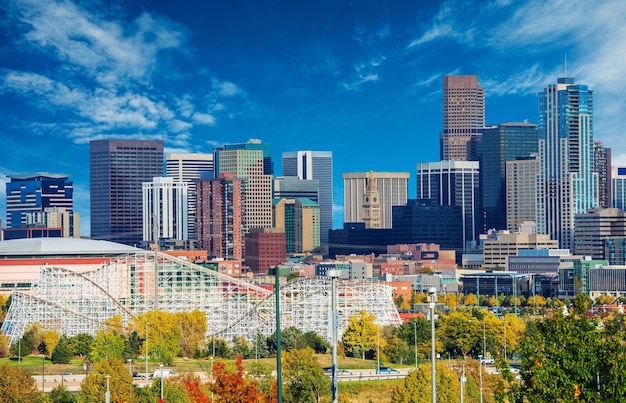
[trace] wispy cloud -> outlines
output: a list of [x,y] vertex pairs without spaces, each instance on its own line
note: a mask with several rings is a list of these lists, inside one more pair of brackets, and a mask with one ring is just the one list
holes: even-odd
[[[184,27],[166,18],[144,12],[133,18],[112,12],[102,13],[96,5],[90,9],[66,0],[14,0],[10,17],[23,34],[15,37],[14,47],[18,44],[23,51],[37,57],[43,63],[31,65],[31,70],[0,70],[0,92],[17,94],[25,102],[49,114],[50,122],[45,122],[46,115],[38,116],[39,122],[24,122],[25,127],[34,127],[48,124],[51,132],[67,137],[79,144],[92,139],[111,136],[133,136],[133,138],[159,136],[183,146],[189,141],[194,125],[216,125],[220,113],[229,117],[225,100],[245,96],[247,92],[235,83],[202,73],[191,78],[200,84],[204,82],[204,91],[200,91],[201,85],[188,89],[177,92],[182,86],[177,81],[188,76],[177,71],[178,67],[163,63],[171,53],[180,58],[190,58],[193,51],[188,42],[189,34]],[[116,10],[115,6],[102,9]],[[169,85],[163,86],[163,79]]]
[[359,62],[354,65],[355,76],[351,80],[340,83],[340,88],[346,91],[351,91],[360,90],[361,86],[366,83],[375,82],[380,80],[379,69],[386,59],[383,55],[378,55],[365,62]]

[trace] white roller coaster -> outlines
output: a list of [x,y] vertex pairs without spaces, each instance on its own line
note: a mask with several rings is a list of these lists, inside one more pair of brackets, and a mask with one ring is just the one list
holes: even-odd
[[[62,268],[49,266],[44,267],[28,292],[13,292],[11,304],[1,329],[11,345],[19,339],[28,325],[38,323],[45,329],[71,336],[81,333],[95,335],[107,319],[117,315],[122,317],[124,325],[134,316],[153,310],[163,310],[173,312],[199,310],[207,314],[208,336],[215,336],[230,341],[239,336],[251,340],[258,331],[268,336],[275,332],[276,297],[273,291],[164,254],[157,255],[153,252],[139,252],[126,255],[82,274]],[[327,340],[331,340],[331,280],[323,277],[302,277],[283,284],[280,289],[281,329],[293,326],[304,332],[315,331]],[[391,287],[383,283],[339,281],[337,296],[339,333],[347,326],[349,317],[361,310],[374,314],[379,325],[399,325],[401,320],[392,300]]]

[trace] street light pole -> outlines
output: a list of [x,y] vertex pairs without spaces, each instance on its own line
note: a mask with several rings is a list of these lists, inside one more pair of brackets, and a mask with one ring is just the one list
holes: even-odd
[[161,362],[160,367],[160,397],[162,401],[163,399],[163,365]]
[[111,399],[110,398],[110,385],[109,381],[110,379],[110,375],[108,374],[105,376],[106,380],[106,386],[107,388],[105,394],[105,401],[106,403],[110,403]]
[[338,389],[337,366],[337,355],[338,333],[337,300],[337,279],[339,274],[338,270],[326,270],[326,276],[331,278],[331,325],[332,333],[331,337],[332,341],[332,378],[331,387],[332,403],[338,403]]
[[430,305],[431,335],[431,376],[432,380],[431,383],[432,403],[436,403],[437,399],[436,394],[436,370],[435,347],[435,307],[436,287],[429,287],[428,292],[430,296]]
[[42,392],[45,392],[45,355],[42,354]]
[[146,343],[145,362],[145,375],[146,381],[148,378],[148,354],[149,356],[148,349],[148,333],[149,329],[148,328],[148,323],[146,323],[146,338],[145,343]]
[[418,361],[417,344],[417,338],[416,325],[416,321],[414,317],[414,341],[415,359],[415,367],[417,370],[418,366]]
[[281,331],[280,308],[280,286],[279,275],[280,275],[278,266],[275,266],[274,270],[275,272],[275,285],[274,290],[275,294],[276,314],[276,344],[277,382],[277,403],[283,403],[282,392],[282,374],[281,351]]
[[[479,360],[480,387],[480,403],[483,403],[483,379],[482,368],[482,364]],[[483,328],[483,360],[486,360],[486,332],[485,322],[484,321],[482,322]]]

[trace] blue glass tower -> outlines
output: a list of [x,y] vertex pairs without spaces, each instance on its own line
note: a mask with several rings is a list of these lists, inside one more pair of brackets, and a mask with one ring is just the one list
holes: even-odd
[[560,248],[573,248],[574,216],[579,213],[585,213],[591,208],[598,207],[598,176],[593,170],[593,93],[586,85],[574,84],[574,78],[563,77],[558,79],[556,84],[549,85],[539,95],[539,152],[541,168],[540,186],[537,213],[537,229],[539,233],[545,233],[558,240]]

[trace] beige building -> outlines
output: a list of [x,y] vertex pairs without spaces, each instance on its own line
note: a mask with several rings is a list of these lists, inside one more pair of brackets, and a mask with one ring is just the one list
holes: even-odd
[[274,227],[284,230],[286,237],[286,249],[287,253],[305,253],[312,252],[320,246],[320,209],[318,204],[306,198],[285,198],[274,200]]
[[262,150],[250,149],[230,149],[222,150],[216,150],[218,154],[217,162],[217,166],[219,174],[226,173],[232,173],[237,178],[245,180],[244,185],[246,198],[245,205],[244,223],[246,232],[251,228],[272,228],[272,184],[273,176],[269,174],[264,174],[264,154]]
[[535,221],[542,218],[537,216],[537,205],[538,195],[537,188],[540,169],[539,160],[535,157],[506,161],[506,226],[508,231],[515,232],[519,232],[522,224],[526,221]]
[[484,239],[484,268],[506,267],[506,261],[508,256],[516,256],[520,250],[531,249],[558,249],[558,241],[550,239],[549,235],[529,233],[511,233],[506,231],[495,234],[492,238]]
[[[341,174],[344,181],[344,223],[365,222],[371,218],[373,212],[377,217],[380,212],[380,223],[378,228],[392,228],[392,206],[405,206],[408,198],[408,181],[410,174],[407,172],[372,172],[348,173]],[[380,211],[369,210],[370,217],[365,217],[364,206],[375,207],[370,203],[366,203],[366,196],[368,193],[368,178],[376,182],[372,184],[378,194],[380,206],[374,206]],[[369,194],[373,194],[370,189]]]
[[61,207],[46,207],[43,212],[34,212],[26,213],[26,220],[27,226],[32,226],[41,225],[47,228],[63,228],[63,238],[80,238],[80,213]]

